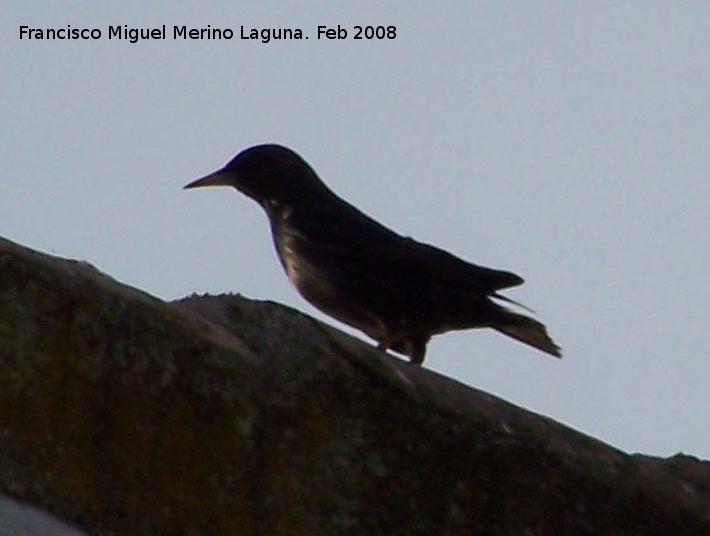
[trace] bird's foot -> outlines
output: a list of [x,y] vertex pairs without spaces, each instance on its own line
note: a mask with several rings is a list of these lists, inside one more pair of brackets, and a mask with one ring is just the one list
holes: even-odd
[[393,337],[384,339],[379,343],[378,348],[386,353],[390,349],[398,353],[403,354],[409,357],[409,362],[414,365],[421,366],[424,360],[426,352],[426,346],[428,341],[428,337],[418,337],[399,339]]

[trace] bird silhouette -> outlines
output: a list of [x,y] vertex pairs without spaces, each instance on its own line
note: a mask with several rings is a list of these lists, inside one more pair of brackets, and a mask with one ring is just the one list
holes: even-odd
[[323,312],[362,331],[379,343],[379,348],[407,355],[412,363],[422,365],[431,336],[449,331],[476,328],[491,328],[551,355],[561,357],[560,348],[552,341],[543,323],[503,306],[498,301],[521,305],[497,292],[524,283],[518,275],[469,263],[441,249],[398,234],[379,223],[339,197],[326,186],[307,162],[292,150],[278,144],[265,144],[248,148],[239,153],[222,168],[186,185],[186,189],[213,186],[232,186],[261,205],[269,219],[276,251],[287,276],[304,298]]

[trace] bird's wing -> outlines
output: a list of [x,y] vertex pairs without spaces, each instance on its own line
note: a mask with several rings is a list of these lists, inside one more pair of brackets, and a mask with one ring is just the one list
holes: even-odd
[[402,245],[400,255],[408,257],[410,262],[425,263],[429,262],[432,268],[439,274],[443,273],[454,282],[467,283],[474,286],[478,286],[489,293],[519,285],[525,282],[522,278],[511,272],[483,267],[463,260],[437,247],[408,238],[404,238],[408,245]]
[[491,294],[495,291],[523,284],[523,279],[513,273],[480,266],[465,261],[439,248],[402,236],[387,228],[350,205],[345,204],[336,211],[321,211],[317,218],[309,217],[297,222],[293,229],[300,237],[306,248],[329,259],[331,265],[336,265],[348,273],[343,274],[344,279],[354,276],[361,279],[371,274],[393,273],[400,277],[425,280],[430,284],[436,281],[459,288],[468,288],[480,294]]

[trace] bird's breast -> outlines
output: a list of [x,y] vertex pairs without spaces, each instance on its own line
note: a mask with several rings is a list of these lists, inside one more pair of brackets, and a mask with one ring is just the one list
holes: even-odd
[[380,330],[381,321],[372,312],[361,306],[360,300],[347,291],[347,285],[343,285],[342,276],[338,269],[338,263],[328,257],[327,252],[321,251],[321,245],[312,242],[296,229],[288,225],[288,219],[273,221],[272,230],[275,248],[282,266],[290,281],[302,296],[316,308],[341,321],[371,334]]
[[277,219],[272,219],[272,232],[275,249],[283,268],[291,283],[304,295],[308,287],[312,285],[317,276],[315,272],[318,268],[309,262],[303,250],[304,248],[299,243],[301,240],[289,224],[288,217],[288,213]]
[[289,221],[291,215],[293,211],[290,209],[286,209],[276,214],[269,214],[271,222],[272,234],[275,249],[283,268],[292,284],[299,289],[299,281],[302,280],[301,274],[303,273],[303,262],[297,246],[297,239]]
[[332,283],[332,278],[328,271],[327,266],[319,262],[315,262],[308,254],[298,238],[291,236],[287,233],[274,233],[274,243],[279,259],[286,274],[290,281],[303,296],[315,305],[320,307],[328,301],[337,290]]

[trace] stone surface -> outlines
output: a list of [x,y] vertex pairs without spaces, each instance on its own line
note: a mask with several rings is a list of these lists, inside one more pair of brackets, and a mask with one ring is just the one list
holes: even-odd
[[710,463],[681,455],[665,460],[623,453],[583,434],[447,378],[396,359],[292,309],[235,295],[191,297],[170,304],[118,283],[84,263],[57,259],[0,239],[0,493],[40,507],[94,535],[210,534],[438,534],[533,535],[557,534],[710,534]]

